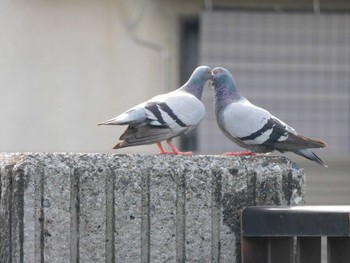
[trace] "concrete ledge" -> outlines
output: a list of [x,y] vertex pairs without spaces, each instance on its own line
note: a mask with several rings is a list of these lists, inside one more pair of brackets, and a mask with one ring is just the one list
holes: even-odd
[[305,177],[302,169],[284,157],[161,156],[156,155],[81,154],[61,153],[55,154],[45,153],[11,154],[1,153],[0,158],[0,262],[176,262],[221,262],[240,262],[240,232],[239,217],[242,208],[253,205],[304,205],[305,195]]

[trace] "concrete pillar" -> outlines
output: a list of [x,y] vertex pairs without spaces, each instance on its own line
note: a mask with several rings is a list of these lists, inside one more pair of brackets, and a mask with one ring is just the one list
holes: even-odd
[[163,262],[233,262],[240,262],[240,226],[239,219],[241,209],[251,205],[302,205],[305,200],[305,178],[303,170],[285,157],[243,157],[197,156],[130,155],[116,154],[35,153],[11,154],[1,153],[0,158],[0,262]]

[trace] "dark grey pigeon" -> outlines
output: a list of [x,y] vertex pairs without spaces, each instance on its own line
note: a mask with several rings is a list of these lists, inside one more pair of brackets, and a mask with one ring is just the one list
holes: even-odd
[[[285,152],[292,152],[308,159],[316,162],[326,167],[325,163],[315,154],[308,148],[322,148],[326,146],[326,143],[299,135],[295,130],[265,110],[252,104],[245,98],[240,95],[237,89],[234,79],[228,70],[223,68],[217,67],[212,70],[213,78],[212,84],[215,90],[215,111],[218,125],[223,132],[228,138],[241,147],[248,149],[250,152],[241,152],[242,154],[261,153],[265,153],[274,151]],[[227,153],[233,155],[236,153]]]
[[[193,73],[187,82],[183,86],[176,90],[168,93],[156,96],[147,101],[140,104],[126,111],[120,115],[114,118],[98,124],[99,125],[129,125],[120,138],[121,141],[113,148],[116,149],[132,146],[151,144],[155,143],[159,148],[161,154],[167,153],[176,154],[191,154],[191,152],[185,153],[179,152],[176,147],[172,144],[171,139],[186,133],[197,127],[200,122],[203,118],[205,114],[205,109],[201,99],[202,93],[204,86],[208,84],[211,77],[211,69],[206,66],[199,66]],[[161,145],[161,141],[167,141],[173,152],[166,152]]]

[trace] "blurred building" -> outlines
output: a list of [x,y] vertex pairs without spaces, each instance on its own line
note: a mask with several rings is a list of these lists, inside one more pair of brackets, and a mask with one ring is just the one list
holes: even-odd
[[[230,1],[162,0],[43,1],[5,0],[0,2],[0,89],[1,120],[0,139],[1,150],[15,152],[30,151],[110,152],[125,127],[96,127],[96,123],[113,117],[125,110],[160,93],[175,89],[184,83],[197,65],[222,66],[228,68],[234,76],[241,93],[254,103],[267,109],[292,126],[303,135],[326,141],[329,145],[326,149],[317,152],[331,168],[325,169],[291,155],[307,172],[310,184],[310,203],[331,204],[349,203],[350,187],[349,171],[350,153],[350,2],[345,0],[292,0],[271,1],[236,0]],[[202,154],[217,154],[238,149],[218,131],[213,113],[212,90],[206,90],[202,96],[207,108],[207,115],[197,130],[177,141],[185,149],[190,149]],[[118,152],[141,153],[157,153],[157,148],[151,145],[123,149]]]

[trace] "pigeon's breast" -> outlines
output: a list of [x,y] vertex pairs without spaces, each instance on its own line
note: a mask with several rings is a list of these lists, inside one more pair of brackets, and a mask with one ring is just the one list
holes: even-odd
[[[267,113],[263,111],[258,111],[250,106],[252,104],[240,103],[233,103],[227,107],[223,112],[223,124],[225,129],[233,136],[237,138],[247,137],[256,132],[260,130],[267,122],[269,117]],[[268,136],[268,134],[265,135]]]

